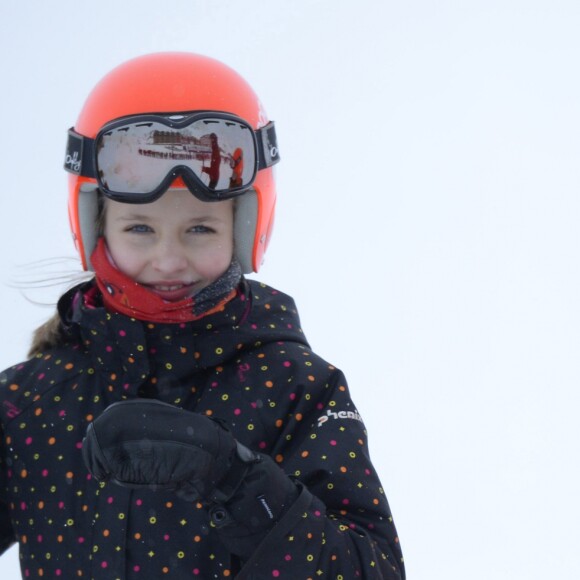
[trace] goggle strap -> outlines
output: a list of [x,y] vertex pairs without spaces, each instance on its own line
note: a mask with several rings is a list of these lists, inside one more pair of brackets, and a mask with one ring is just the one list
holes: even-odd
[[255,131],[258,147],[258,170],[260,170],[272,166],[280,161],[280,157],[278,148],[274,122],[270,122],[256,131]]
[[83,136],[79,134],[72,127],[68,132],[68,136],[65,156],[64,169],[71,173],[95,179],[96,175],[94,164],[94,140]]

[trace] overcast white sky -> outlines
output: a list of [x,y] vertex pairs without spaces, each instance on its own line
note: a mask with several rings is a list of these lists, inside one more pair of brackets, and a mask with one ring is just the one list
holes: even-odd
[[[62,165],[66,133],[95,82],[112,67],[138,54],[163,50],[189,50],[219,58],[242,73],[257,90],[277,128],[282,161],[278,168],[279,200],[276,229],[266,263],[257,277],[295,296],[313,349],[345,371],[370,435],[371,452],[393,509],[406,559],[409,579],[449,580],[580,579],[578,551],[579,491],[580,277],[579,266],[580,170],[580,3],[576,0],[358,0],[354,3],[340,0],[100,0],[96,2],[27,0],[0,4],[0,91],[2,139],[0,143],[1,214],[0,306],[3,323],[0,368],[24,359],[31,330],[52,312],[31,304],[8,284],[12,278],[48,275],[40,265],[23,272],[20,267],[42,259],[75,257],[66,217],[66,180]],[[17,549],[0,558],[0,577],[19,579]],[[53,302],[63,287],[29,293],[36,301]]]

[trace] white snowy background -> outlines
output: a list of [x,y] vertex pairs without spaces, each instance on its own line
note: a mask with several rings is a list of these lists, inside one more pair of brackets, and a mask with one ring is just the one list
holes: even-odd
[[[383,482],[398,526],[410,580],[535,580],[580,578],[579,520],[580,249],[580,3],[576,0],[288,0],[100,0],[96,2],[3,1],[0,5],[0,309],[2,322],[0,368],[24,359],[31,331],[53,311],[30,303],[11,283],[16,279],[43,278],[63,266],[43,267],[36,261],[75,256],[66,215],[66,177],[62,167],[66,130],[74,123],[88,90],[112,67],[141,53],[183,49],[217,57],[241,72],[257,90],[277,127],[283,162],[278,166],[279,202],[275,235],[259,278],[295,296],[312,347],[346,372],[354,398],[369,430],[372,456]],[[19,579],[17,548],[0,558],[0,578]],[[65,287],[27,292],[30,299],[51,303]],[[72,259],[64,267],[73,272],[79,264]]]

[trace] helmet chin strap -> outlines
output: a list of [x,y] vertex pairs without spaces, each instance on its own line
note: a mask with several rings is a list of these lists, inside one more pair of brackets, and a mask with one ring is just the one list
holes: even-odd
[[[244,274],[254,272],[252,257],[258,219],[258,202],[256,192],[251,188],[249,191],[235,200],[234,231],[234,249],[236,257]],[[85,263],[89,270],[93,270],[90,259],[96,245],[99,234],[97,221],[99,209],[98,190],[95,184],[84,183],[80,188],[78,203],[83,252]]]

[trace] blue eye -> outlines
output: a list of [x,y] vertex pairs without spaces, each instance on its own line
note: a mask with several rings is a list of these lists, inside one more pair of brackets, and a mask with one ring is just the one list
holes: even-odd
[[152,231],[152,227],[142,224],[136,224],[138,225],[133,225],[128,227],[126,231],[130,232],[139,233],[148,233]]
[[190,228],[190,232],[195,233],[212,233],[214,230],[206,226],[201,225],[197,225]]

